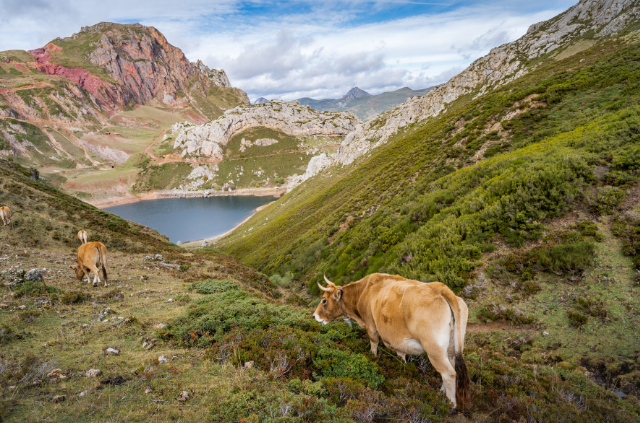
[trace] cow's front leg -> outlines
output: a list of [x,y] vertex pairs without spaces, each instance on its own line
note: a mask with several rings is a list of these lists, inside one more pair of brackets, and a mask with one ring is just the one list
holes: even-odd
[[377,350],[379,343],[380,339],[378,334],[377,331],[371,331],[367,328],[367,332],[370,339],[371,349],[373,356],[377,356]]

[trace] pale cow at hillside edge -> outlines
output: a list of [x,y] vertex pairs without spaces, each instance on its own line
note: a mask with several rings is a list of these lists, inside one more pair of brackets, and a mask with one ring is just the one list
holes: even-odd
[[346,317],[355,321],[366,330],[370,340],[372,354],[376,355],[380,339],[404,360],[407,354],[421,354],[426,352],[434,368],[441,374],[443,381],[442,389],[453,404],[463,410],[467,404],[470,379],[462,355],[468,315],[468,306],[445,285],[439,282],[425,283],[405,279],[399,276],[375,273],[344,286],[336,286],[325,277],[327,287],[318,286],[324,291],[322,300],[313,315],[316,321],[326,324],[342,317]]
[[11,222],[11,211],[8,206],[4,206],[0,207],[0,218],[2,219],[3,223],[5,226],[10,224]]
[[80,230],[77,235],[78,237],[78,238],[82,244],[86,244],[88,241],[88,233],[84,230]]
[[102,242],[92,242],[81,245],[78,249],[77,256],[77,265],[71,266],[70,267],[75,270],[77,280],[83,280],[85,274],[90,282],[90,272],[93,271],[94,275],[93,286],[97,286],[100,281],[98,270],[101,266],[105,281],[104,286],[108,286],[107,265],[107,253],[106,248]]

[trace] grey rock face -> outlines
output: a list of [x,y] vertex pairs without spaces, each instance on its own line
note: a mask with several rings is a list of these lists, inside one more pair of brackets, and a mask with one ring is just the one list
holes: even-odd
[[40,274],[38,270],[39,269],[30,269],[25,275],[25,280],[36,282],[42,282],[44,278]]
[[269,102],[269,100],[263,97],[260,97],[253,103],[254,105],[259,104],[261,104]]
[[223,148],[234,135],[248,128],[263,126],[279,130],[290,135],[299,135],[344,136],[355,129],[362,121],[354,115],[348,112],[320,112],[300,105],[298,101],[288,102],[280,100],[273,100],[267,103],[249,106],[239,106],[225,112],[225,114],[216,120],[203,125],[193,125],[187,122],[172,125],[172,133],[177,134],[174,144],[174,149],[181,151],[181,156],[190,155],[223,158]]

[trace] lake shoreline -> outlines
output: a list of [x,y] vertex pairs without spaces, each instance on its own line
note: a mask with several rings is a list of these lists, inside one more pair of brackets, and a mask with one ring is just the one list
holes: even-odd
[[180,244],[181,247],[188,248],[196,248],[200,247],[201,243],[206,242],[210,243],[218,240],[228,235],[237,229],[245,223],[250,219],[258,212],[262,210],[275,202],[276,201],[272,201],[256,208],[253,214],[252,214],[237,225],[235,227],[224,233],[213,237],[192,241],[185,242]]
[[114,197],[97,200],[82,200],[85,202],[101,209],[144,201],[171,198],[189,198],[208,197],[231,196],[272,196],[277,198],[286,193],[287,189],[283,188],[240,188],[235,191],[228,192],[226,191],[190,191],[170,190],[154,191],[146,193],[142,193],[136,196],[132,195],[128,195],[123,197]]

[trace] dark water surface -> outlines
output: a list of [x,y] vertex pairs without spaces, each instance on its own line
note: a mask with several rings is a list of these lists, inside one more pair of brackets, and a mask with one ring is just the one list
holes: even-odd
[[254,196],[221,196],[219,197],[197,198],[172,198],[143,201],[106,208],[104,210],[117,215],[123,218],[152,228],[169,237],[171,242],[184,242],[204,239],[223,234],[232,229],[255,212],[256,208],[269,202],[274,201],[274,197],[266,196],[262,197]]

